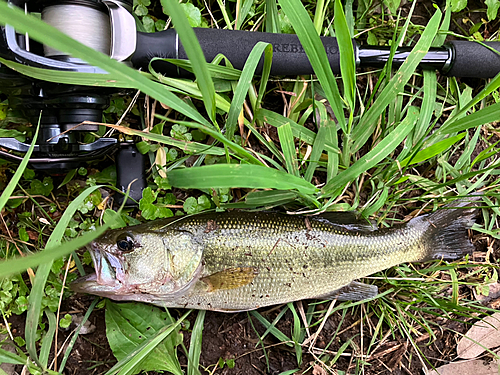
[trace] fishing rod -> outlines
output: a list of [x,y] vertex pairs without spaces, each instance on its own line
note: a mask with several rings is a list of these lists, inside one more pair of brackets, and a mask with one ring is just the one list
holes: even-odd
[[[155,57],[175,59],[187,59],[187,55],[175,29],[170,29],[155,33],[138,32],[132,12],[132,0],[11,0],[10,3],[30,12],[41,12],[41,19],[82,43],[119,61],[130,63],[133,67],[147,70],[151,60]],[[314,73],[302,45],[296,35],[219,29],[195,28],[195,32],[207,61],[211,61],[219,54],[224,54],[236,69],[242,69],[253,47],[260,41],[273,44],[273,60],[271,73],[275,75],[297,75]],[[467,41],[452,41],[439,48],[431,48],[419,64],[421,69],[435,69],[448,76],[480,78],[491,78],[500,72],[500,42],[487,42],[483,44]],[[49,69],[103,73],[101,69],[86,64],[48,46],[34,50],[27,47],[37,43],[27,41],[25,37],[16,33],[12,27],[6,26],[3,30],[3,45],[0,45],[0,57],[28,65]],[[364,46],[353,40],[355,58],[358,68],[378,68],[384,66],[390,58],[390,47]],[[336,37],[321,37],[333,73],[340,74],[340,56]],[[155,62],[163,74],[175,77],[183,73],[175,66],[165,62]],[[405,61],[412,48],[397,48],[391,63],[397,67]]]
[[[117,151],[118,186],[124,191],[131,180],[140,179],[131,193],[134,199],[141,198],[142,187],[146,187],[143,156],[128,143],[119,143],[115,138],[102,138],[89,144],[82,143],[85,133],[98,131],[98,125],[88,124],[73,128],[84,121],[100,123],[104,109],[108,107],[110,96],[117,90],[86,86],[57,84],[25,76],[0,64],[0,91],[8,95],[10,105],[21,109],[32,123],[38,123],[39,112],[43,109],[40,133],[30,164],[33,168],[54,171],[62,171],[75,168],[86,161],[99,158],[108,153]],[[42,20],[84,44],[134,68],[147,71],[152,58],[187,59],[187,55],[176,31],[171,29],[155,33],[138,32],[132,12],[133,0],[9,0],[10,4],[30,13],[40,13]],[[211,61],[222,53],[236,69],[243,69],[249,54],[259,41],[270,43],[273,47],[272,75],[305,75],[315,73],[297,35],[200,28],[194,30],[207,61]],[[431,48],[420,63],[419,68],[437,70],[449,76],[481,78],[492,78],[500,72],[500,42],[479,43],[464,41],[452,41],[439,48]],[[107,74],[101,68],[90,65],[65,53],[32,40],[27,35],[18,33],[12,26],[0,27],[0,58],[29,66],[51,70]],[[382,68],[391,58],[390,48],[365,46],[353,41],[356,65],[360,68]],[[11,152],[26,153],[29,145],[14,138],[0,138],[0,146],[9,151],[0,150],[0,157],[17,162],[22,158]],[[340,74],[340,55],[336,37],[320,37],[333,73]],[[166,61],[156,60],[151,63],[156,72],[173,77],[185,77],[189,73]],[[402,65],[412,48],[398,48],[391,60],[394,66]],[[256,74],[262,70],[262,58]]]

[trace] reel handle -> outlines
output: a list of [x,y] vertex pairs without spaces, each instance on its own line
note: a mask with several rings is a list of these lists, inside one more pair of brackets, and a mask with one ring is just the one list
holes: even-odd
[[[273,47],[273,60],[270,74],[277,75],[290,75],[313,74],[313,70],[306,54],[297,36],[289,34],[278,34],[219,29],[194,28],[195,32],[207,61],[211,61],[219,54],[226,56],[236,69],[243,69],[248,56],[255,45],[260,41],[271,43]],[[132,63],[136,68],[140,67],[147,72],[150,59],[154,57],[180,59],[187,59],[187,55],[174,30],[167,30],[157,33],[138,33],[136,50],[132,58]],[[335,74],[340,74],[340,56],[336,38],[330,37],[321,37],[331,67]],[[172,76],[182,75],[173,64],[158,61],[154,63],[159,72]],[[262,72],[263,56],[256,70],[257,75]]]

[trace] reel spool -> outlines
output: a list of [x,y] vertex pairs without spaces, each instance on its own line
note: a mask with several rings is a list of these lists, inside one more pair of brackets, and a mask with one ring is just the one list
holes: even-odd
[[[121,61],[127,60],[136,49],[136,35],[135,20],[131,13],[132,7],[132,0],[70,0],[41,2],[41,17],[45,22],[54,27],[81,43],[97,51],[106,54],[116,60]],[[48,46],[44,46],[44,56],[50,58],[70,62],[81,62],[80,60],[72,58],[67,54]]]
[[[50,3],[43,8],[41,14],[42,20],[66,34],[81,43],[95,50],[111,56],[111,25],[107,7],[101,1],[85,0],[68,0],[55,3]],[[67,61],[75,60],[68,55],[51,47],[44,45],[44,56]]]

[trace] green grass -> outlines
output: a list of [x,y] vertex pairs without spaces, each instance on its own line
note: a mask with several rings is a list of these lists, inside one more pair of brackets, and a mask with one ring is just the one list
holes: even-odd
[[[109,75],[71,74],[43,71],[0,60],[6,65],[25,74],[55,82],[134,88],[162,103],[139,117],[143,124],[150,111],[156,111],[153,130],[147,132],[114,126],[125,138],[140,137],[148,142],[150,160],[164,159],[167,181],[153,168],[150,179],[156,207],[168,208],[167,214],[200,212],[205,209],[249,208],[254,209],[279,208],[310,213],[339,210],[355,210],[384,227],[393,225],[414,209],[435,209],[457,196],[466,196],[478,191],[483,193],[482,221],[473,228],[491,240],[500,238],[498,226],[499,162],[495,123],[498,119],[500,76],[481,87],[470,87],[456,79],[442,77],[433,71],[420,72],[416,67],[429,48],[441,44],[452,23],[465,15],[429,8],[425,28],[393,13],[399,4],[391,4],[392,12],[360,0],[357,11],[351,2],[313,2],[304,4],[297,0],[257,2],[240,1],[211,9],[218,26],[233,29],[257,29],[278,32],[294,29],[310,59],[316,76],[278,79],[269,76],[272,53],[271,46],[262,42],[254,48],[242,72],[219,65],[222,56],[207,65],[181,6],[173,0],[165,0],[160,3],[166,9],[184,44],[191,61],[178,63],[195,73],[194,80],[165,77],[155,72],[138,72],[82,45],[0,1],[0,23],[8,22],[20,31],[108,71]],[[466,298],[468,288],[482,289],[494,276],[497,264],[470,260],[448,264],[435,262],[419,266],[401,265],[371,277],[382,292],[371,301],[322,304],[287,304],[275,316],[259,311],[247,314],[269,367],[268,338],[282,343],[295,354],[297,369],[310,370],[314,366],[359,374],[375,363],[374,355],[387,337],[408,342],[410,355],[417,356],[423,367],[436,363],[424,356],[419,345],[437,340],[438,316],[462,321],[489,310]],[[0,197],[0,207],[19,216],[18,227],[38,235],[37,241],[20,234],[0,242],[0,277],[16,287],[2,289],[1,303],[6,321],[13,312],[27,311],[25,335],[15,341],[23,348],[13,355],[0,348],[0,362],[29,364],[31,371],[53,371],[50,362],[59,294],[69,295],[61,281],[59,268],[69,259],[65,257],[100,234],[118,216],[124,225],[138,222],[134,211],[105,214],[100,190],[113,179],[102,171],[86,176],[87,170],[72,175],[86,187],[69,183],[59,189],[39,190],[25,163],[19,167]],[[355,72],[351,36],[367,37],[369,42],[415,46],[406,62],[398,70],[385,69],[363,73]],[[171,337],[182,337],[178,330],[188,313],[151,336],[132,352],[124,353],[109,373],[133,373]],[[189,349],[178,343],[171,344],[186,356],[188,374],[199,374],[205,313],[199,312],[193,327]],[[337,35],[341,56],[341,77],[333,76],[318,35]],[[325,321],[332,315],[340,322],[323,349],[312,335],[325,329]],[[48,216],[54,207],[64,213],[53,223],[41,224],[36,214]],[[75,334],[57,369],[62,372],[79,332]],[[254,72],[262,55],[265,61],[263,75],[254,78]],[[32,279],[24,285],[16,276],[27,269]],[[180,200],[170,193],[170,186],[186,191]],[[211,18],[201,2],[196,4],[207,21]],[[279,327],[286,318],[292,323],[287,332]],[[87,259],[75,258],[80,273]],[[184,132],[174,132],[172,124],[185,126]],[[212,366],[216,369],[229,364],[226,360]],[[25,256],[12,256],[16,246]],[[339,338],[346,330],[351,336],[347,340]],[[189,157],[194,160],[189,168],[184,167]],[[103,212],[102,222],[92,212]],[[475,26],[470,31],[472,37],[478,37]],[[413,2],[408,12],[413,13],[417,2]],[[13,172],[17,167],[8,165],[4,167]]]

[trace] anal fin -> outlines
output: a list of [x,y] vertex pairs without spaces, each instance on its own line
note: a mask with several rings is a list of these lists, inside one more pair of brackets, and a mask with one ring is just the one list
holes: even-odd
[[375,297],[378,295],[378,287],[374,285],[366,284],[354,281],[349,284],[328,294],[316,297],[319,299],[336,299],[342,301],[359,301]]

